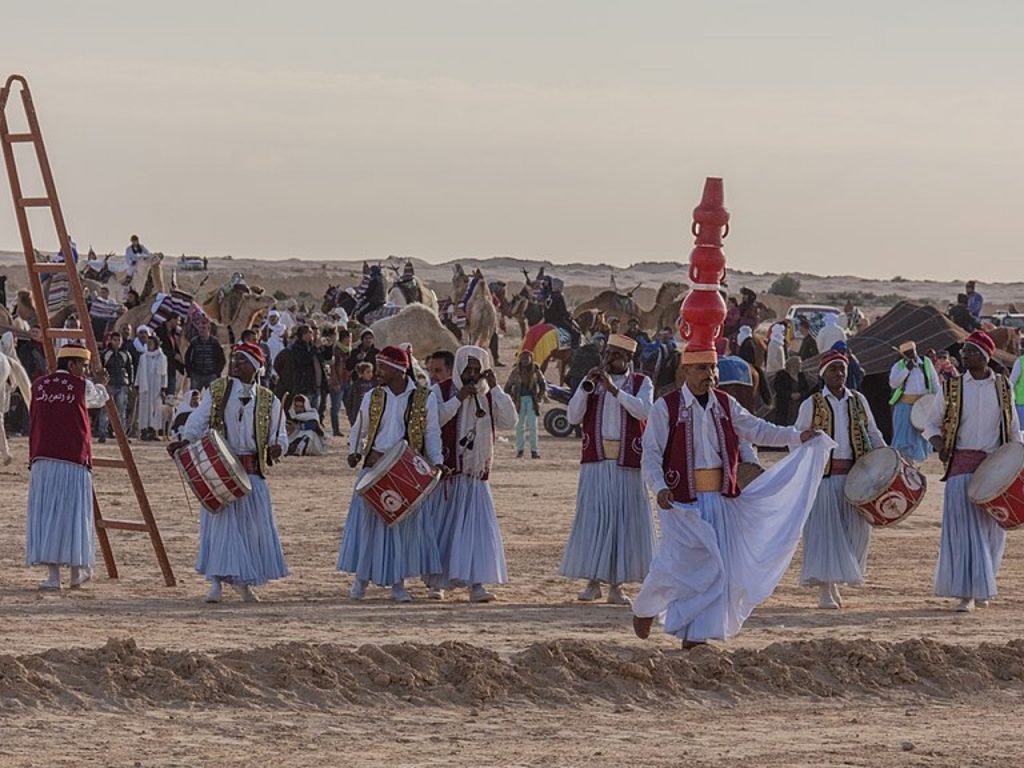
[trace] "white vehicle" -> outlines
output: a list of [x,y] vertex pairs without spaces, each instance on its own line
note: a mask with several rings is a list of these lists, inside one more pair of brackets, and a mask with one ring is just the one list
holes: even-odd
[[205,259],[193,257],[185,257],[183,256],[178,259],[177,268],[184,271],[203,271],[207,268]]
[[791,320],[796,330],[801,318],[808,320],[813,334],[817,335],[824,325],[826,316],[831,315],[838,316],[842,313],[839,308],[825,305],[795,304],[787,309],[786,319]]

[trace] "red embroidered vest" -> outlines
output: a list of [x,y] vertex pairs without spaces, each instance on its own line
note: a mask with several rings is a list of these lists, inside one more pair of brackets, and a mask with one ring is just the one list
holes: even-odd
[[60,460],[91,467],[91,432],[89,416],[86,406],[86,383],[84,379],[63,371],[38,377],[32,385],[32,399],[30,437],[30,463],[41,458]]
[[[689,504],[696,501],[695,480],[695,457],[693,437],[693,421],[690,409],[682,407],[682,390],[678,389],[664,396],[668,410],[669,432],[663,460],[664,479],[677,503]],[[711,411],[719,438],[719,449],[723,457],[723,478],[721,492],[724,497],[733,498],[741,494],[736,480],[739,461],[739,441],[732,422],[728,394],[714,388],[711,392],[721,407],[719,412]]]
[[[601,386],[588,396],[587,409],[582,423],[581,464],[597,462],[616,457],[619,466],[632,469],[640,469],[642,450],[642,438],[646,423],[631,416],[624,407],[620,407],[621,417],[620,422],[619,455],[615,457],[605,457],[602,436],[602,426],[604,402],[608,392]],[[623,389],[630,395],[636,395],[646,377],[643,373],[633,373],[626,378]]]
[[[460,409],[441,429],[443,464],[451,470],[449,477],[461,473],[461,462],[459,457],[458,448],[460,429],[461,405]],[[439,384],[443,403],[456,396],[454,380],[448,379]],[[485,396],[491,421],[492,440],[495,435],[495,427],[492,396],[490,389]],[[486,482],[489,478],[489,466],[481,478]]]

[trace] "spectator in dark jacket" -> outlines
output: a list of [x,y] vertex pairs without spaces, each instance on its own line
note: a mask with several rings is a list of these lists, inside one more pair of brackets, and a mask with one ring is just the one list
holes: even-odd
[[209,323],[205,323],[199,326],[199,334],[190,344],[185,356],[185,368],[190,380],[192,389],[202,390],[210,385],[213,381],[221,376],[226,362],[223,350],[219,342],[211,333],[211,327]]
[[356,370],[356,366],[362,362],[370,362],[376,370],[375,358],[378,351],[374,345],[374,337],[373,332],[368,329],[363,331],[360,337],[360,344],[352,350],[348,357],[347,368],[350,373],[354,374]]
[[313,410],[318,410],[320,391],[323,381],[323,364],[319,349],[313,344],[313,330],[308,326],[298,326],[295,339],[289,348],[291,352],[293,371],[293,388],[291,392],[293,397],[300,394],[306,396],[306,401]]
[[[114,331],[110,335],[107,345],[101,353],[101,363],[107,374],[106,388],[115,405],[123,428],[127,431],[129,396],[134,378],[135,370],[131,354],[122,347],[122,338],[119,332]],[[108,435],[109,421],[107,410],[104,406],[99,410],[98,423],[99,442],[104,443]]]
[[180,326],[180,318],[176,315],[171,315],[155,332],[159,341],[159,345],[167,360],[167,391],[173,394],[176,390],[176,378],[179,373],[185,374],[185,367],[183,357],[180,351],[180,344],[182,333]]

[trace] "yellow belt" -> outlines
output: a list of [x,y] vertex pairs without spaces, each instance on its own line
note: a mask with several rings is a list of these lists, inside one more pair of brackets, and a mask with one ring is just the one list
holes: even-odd
[[618,459],[620,450],[620,441],[616,440],[602,439],[603,452],[605,459]]
[[915,395],[903,394],[898,402],[912,405],[923,396],[921,395]]
[[719,468],[711,469],[699,469],[695,470],[695,492],[714,492],[721,491],[723,476],[723,470]]

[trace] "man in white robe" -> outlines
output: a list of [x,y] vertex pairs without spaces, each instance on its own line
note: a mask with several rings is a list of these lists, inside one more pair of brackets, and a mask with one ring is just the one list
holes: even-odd
[[[711,639],[724,640],[736,634],[755,606],[769,597],[790,563],[817,490],[832,441],[820,433],[775,426],[752,415],[727,394],[715,388],[718,361],[714,350],[685,350],[683,357],[685,385],[655,402],[644,433],[642,467],[648,486],[656,493],[663,539],[639,594],[634,601],[634,630],[640,638],[648,637],[654,620],[664,613],[665,631],[681,639],[684,649]],[[799,447],[740,493],[737,481],[741,439],[759,445]]]
[[937,394],[941,388],[937,371],[929,358],[919,356],[915,342],[907,341],[898,347],[902,356],[890,369],[889,383],[892,393],[890,404],[893,408],[892,412],[893,430],[891,445],[910,462],[921,463],[927,458],[929,451],[928,442],[914,426],[911,417],[914,403],[926,394]]
[[159,345],[159,339],[154,335],[150,335],[147,340],[147,349],[139,358],[136,372],[135,383],[138,393],[138,425],[141,439],[145,441],[158,440],[158,431],[163,427],[162,405],[167,392],[168,379],[167,360]]
[[647,573],[654,550],[656,538],[648,493],[640,468],[644,425],[653,405],[653,384],[647,376],[631,371],[631,363],[637,344],[635,340],[622,334],[611,334],[608,340],[601,367],[593,369],[571,398],[567,408],[569,423],[582,426],[581,459],[575,516],[560,568],[563,577],[587,579],[587,585],[577,598],[582,601],[598,600],[602,595],[601,582],[609,586],[608,604],[630,605],[629,598],[621,591],[622,583],[642,581]]
[[489,352],[477,346],[462,346],[455,354],[452,382],[454,394],[439,406],[444,460],[449,475],[435,491],[434,524],[438,538],[441,572],[430,584],[441,599],[451,586],[468,586],[470,602],[491,602],[495,597],[484,585],[508,583],[503,545],[489,482],[497,429],[513,429],[518,419],[515,403],[496,381]]

